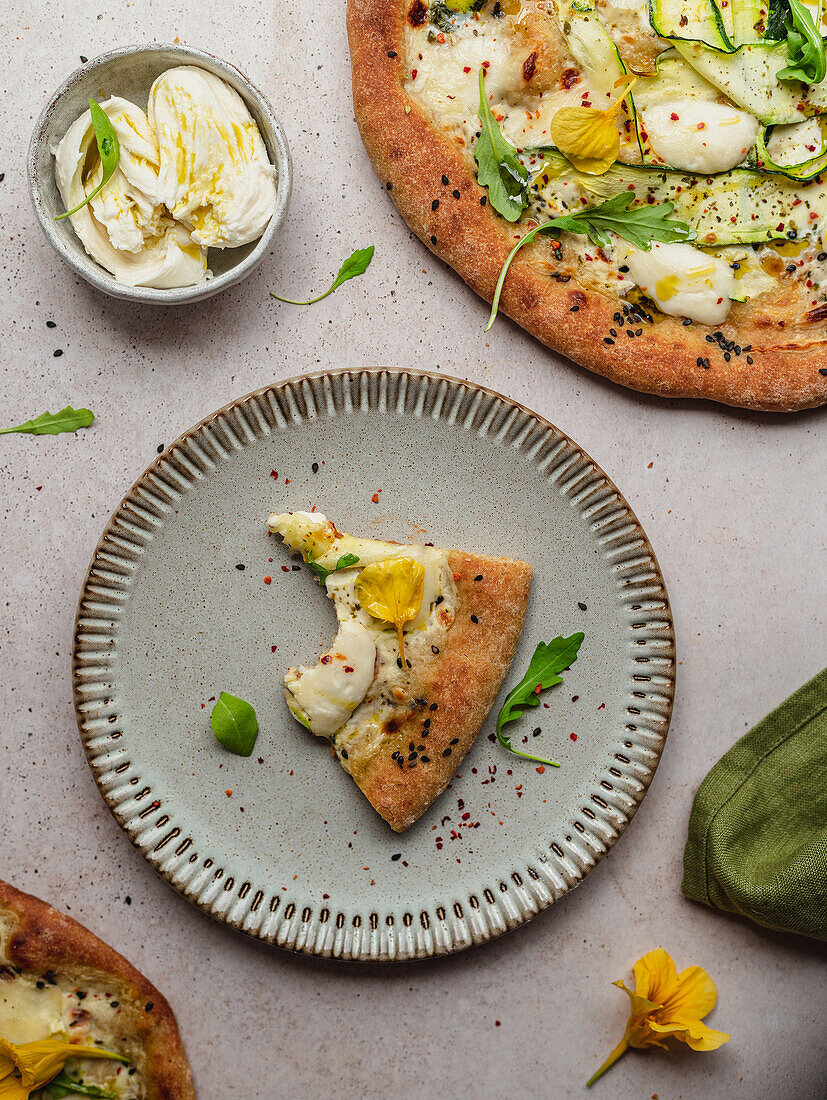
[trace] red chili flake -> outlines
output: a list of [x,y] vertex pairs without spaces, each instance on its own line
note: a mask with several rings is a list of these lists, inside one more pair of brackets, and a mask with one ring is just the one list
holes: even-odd
[[571,733],[570,735],[570,739],[575,742],[577,741],[578,737],[579,736],[575,733]]
[[539,684],[535,687],[534,692],[535,694],[539,695],[542,689],[540,684]]
[[271,645],[271,653],[272,653],[276,652],[277,648],[277,645],[273,644],[275,645]]
[[603,703],[596,709],[600,710],[601,709],[605,709],[605,703]]
[[471,69],[470,66],[464,66],[463,69],[464,73],[470,73]]
[[258,757],[260,758],[257,758],[257,762],[262,765],[264,761],[262,757]]
[[270,585],[272,581],[272,577],[268,575],[263,578],[264,582],[266,585]]
[[320,658],[320,664],[329,664],[332,659],[330,655],[326,654]]
[[501,1021],[497,1020],[496,1019],[495,1024],[496,1027],[500,1027],[501,1025]]
[[290,480],[289,478],[285,478],[285,485],[290,484]]
[[379,502],[379,497],[377,492],[374,492],[371,498],[372,502],[378,504]]
[[454,581],[458,582],[461,578],[461,574],[455,572],[454,571],[453,576]]
[[282,571],[286,573],[290,571],[290,567],[283,565],[281,567]]
[[205,705],[203,702],[201,705],[202,710],[203,709],[205,709]]
[[543,765],[539,765],[536,769],[536,771],[540,774],[544,774],[545,770],[545,768]]
[[355,669],[351,666],[344,666],[344,672],[347,673],[353,673]]
[[36,491],[41,491],[42,489],[42,485],[40,486],[36,486]]
[[226,796],[229,797],[232,795],[232,789],[226,789],[225,792]]
[[704,122],[700,122],[700,124],[699,122],[696,129],[701,130],[705,129],[705,124]]
[[326,892],[324,895],[323,893],[323,900],[329,900],[329,896]]
[[277,480],[279,475],[278,475],[277,471],[273,470],[271,470],[270,475],[274,480]]
[[417,69],[412,69],[411,72],[411,79],[415,79],[417,75]]

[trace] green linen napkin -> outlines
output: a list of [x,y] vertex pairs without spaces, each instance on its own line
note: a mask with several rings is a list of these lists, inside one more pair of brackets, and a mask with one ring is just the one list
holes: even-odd
[[694,900],[742,915],[771,928],[827,940],[827,672],[826,668],[744,735],[709,772],[697,792],[692,809],[684,858],[683,893]]

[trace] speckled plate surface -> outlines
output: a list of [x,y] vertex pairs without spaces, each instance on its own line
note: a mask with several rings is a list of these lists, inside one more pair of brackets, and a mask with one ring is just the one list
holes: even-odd
[[[224,408],[182,436],[140,477],[110,520],[96,551],[79,603],[74,650],[75,703],[83,744],[102,795],[130,840],[174,887],[219,920],[264,941],[307,953],[357,959],[401,959],[447,953],[490,939],[528,920],[576,885],[621,835],[648,787],[662,751],[672,708],[675,667],[674,638],[667,594],[650,544],[621,494],[589,457],[551,424],[503,397],[469,383],[413,372],[363,371],[308,376],[267,387]],[[315,506],[352,533],[521,557],[534,565],[534,581],[523,635],[503,693],[520,678],[538,641],[582,629],[586,636],[577,662],[532,716],[513,728],[513,743],[558,760],[562,767],[542,771],[492,742],[497,705],[449,789],[406,834],[391,833],[322,744],[293,722],[282,697],[281,678],[287,665],[312,662],[335,633],[333,608],[309,575],[266,530],[269,512]],[[256,707],[261,729],[254,755],[246,760],[223,751],[209,729],[212,700],[223,690],[244,697]]]

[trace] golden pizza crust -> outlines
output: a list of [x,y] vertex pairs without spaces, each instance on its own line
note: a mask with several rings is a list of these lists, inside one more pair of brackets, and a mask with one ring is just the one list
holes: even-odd
[[412,670],[408,691],[417,704],[400,708],[401,723],[385,738],[380,750],[355,779],[374,808],[398,833],[405,830],[426,811],[447,786],[480,731],[511,664],[525,618],[532,573],[531,566],[523,562],[449,550],[447,563],[453,572],[458,598],[455,615],[439,654]]
[[[703,397],[736,406],[771,411],[799,410],[827,403],[827,305],[808,309],[799,291],[786,284],[779,294],[733,306],[727,319],[718,329],[654,313],[651,321],[625,318],[621,299],[572,279],[560,283],[550,278],[551,243],[542,240],[525,248],[511,266],[499,307],[542,342],[593,371],[630,388],[668,397]],[[466,154],[432,123],[404,91],[403,43],[405,19],[412,0],[348,0],[347,21],[352,64],[354,111],[366,149],[380,177],[408,225],[434,253],[447,262],[482,297],[491,301],[498,274],[518,234],[486,204]]]
[[195,1092],[191,1071],[173,1012],[163,995],[121,955],[79,923],[38,898],[21,892],[0,879],[0,916],[11,928],[7,942],[0,944],[0,962],[17,968],[39,981],[48,972],[90,990],[105,989],[108,995],[116,995],[120,1003],[118,1025],[124,1037],[118,1052],[126,1052],[140,1071],[145,1100],[195,1100]]

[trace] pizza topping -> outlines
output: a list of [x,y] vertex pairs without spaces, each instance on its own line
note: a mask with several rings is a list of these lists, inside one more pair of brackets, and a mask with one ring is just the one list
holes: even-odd
[[331,737],[343,724],[364,698],[374,678],[376,647],[369,631],[358,621],[352,620],[341,624],[333,644],[317,665],[311,668],[302,666],[289,670],[285,678],[285,685],[289,693],[288,704],[295,717],[318,736]]
[[621,136],[617,124],[617,117],[637,78],[632,78],[622,81],[626,86],[622,93],[609,108],[601,109],[581,106],[560,108],[551,120],[551,136],[557,149],[580,171],[590,175],[602,175],[617,159],[620,150]]
[[356,581],[356,593],[362,607],[374,617],[384,622],[393,623],[397,630],[401,661],[405,661],[403,627],[418,615],[423,601],[425,570],[421,563],[412,558],[403,557],[366,566],[360,573]]
[[81,1046],[54,1039],[39,1040],[16,1045],[0,1036],[0,1091],[5,1100],[28,1100],[31,1092],[43,1088],[63,1070],[68,1060],[76,1058],[114,1060],[128,1064],[128,1059],[118,1054],[96,1047]]
[[735,277],[730,265],[685,243],[654,244],[649,252],[631,249],[623,257],[635,281],[665,314],[689,317],[704,324],[717,325],[723,321],[730,309],[730,299],[735,293]]
[[744,161],[755,142],[759,128],[758,121],[751,115],[734,107],[712,102],[703,102],[690,99],[669,101],[652,105],[642,111],[642,124],[653,151],[664,163],[679,169],[707,174],[715,174],[728,171]]

